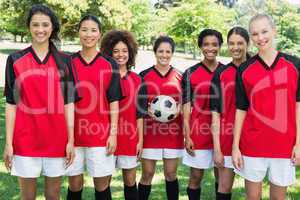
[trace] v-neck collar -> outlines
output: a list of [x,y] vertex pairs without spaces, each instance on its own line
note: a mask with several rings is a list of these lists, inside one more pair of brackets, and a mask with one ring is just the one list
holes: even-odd
[[101,54],[99,53],[101,52],[97,52],[97,53],[93,59],[89,62],[86,61],[82,56],[79,50],[77,53],[80,60],[85,66],[89,66],[93,65],[93,64]]
[[281,56],[281,53],[279,52],[277,52],[277,54],[272,64],[269,66],[258,54],[256,55],[258,60],[266,70],[270,70],[274,69],[278,62]]
[[36,52],[35,51],[31,45],[30,50],[30,51],[33,56],[33,57],[35,60],[39,65],[44,64],[46,64],[48,61],[51,54],[51,53],[50,49],[49,49],[47,54],[42,61],[39,57],[38,57]]
[[121,79],[126,80],[131,72],[129,69],[123,77],[121,77]]
[[160,73],[158,69],[157,70],[155,66],[152,67],[155,73],[156,72],[161,78],[165,78],[166,77],[170,74],[173,69],[173,68],[171,65],[167,73],[163,75],[163,74]]
[[210,74],[214,73],[214,71],[221,65],[218,61],[217,68],[216,66],[215,70],[211,71],[203,62],[200,62],[200,66],[201,66]]
[[236,69],[239,67],[232,62],[230,62],[229,65],[230,66],[234,67]]

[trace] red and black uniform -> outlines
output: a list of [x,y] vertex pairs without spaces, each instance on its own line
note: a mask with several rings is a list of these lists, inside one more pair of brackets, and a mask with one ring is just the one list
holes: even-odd
[[268,66],[258,54],[239,67],[237,71],[236,84],[236,108],[242,110],[246,111],[246,116],[243,124],[241,136],[240,147],[241,153],[246,156],[255,157],[280,158],[291,158],[292,150],[296,140],[296,102],[300,101],[299,75],[300,63],[299,59],[280,52],[278,54],[271,66]]
[[[144,148],[158,148],[183,149],[183,138],[182,121],[182,117],[180,114],[177,118],[172,121],[166,123],[162,123],[155,120],[148,116],[145,120],[144,135]],[[167,95],[173,97],[177,103],[181,103],[181,94],[182,96],[181,87],[181,81],[182,77],[180,73],[171,66],[169,70],[164,76],[154,66],[145,70],[140,73],[141,77],[143,78],[146,89],[148,98],[147,99],[147,103],[150,103],[156,96],[161,95]]]
[[210,92],[211,97],[210,100],[210,105],[211,111],[219,112],[220,116],[220,144],[223,155],[227,156],[231,156],[233,139],[233,132],[235,117],[235,113],[236,109],[235,104],[236,100],[235,93],[235,85],[237,66],[231,62],[227,65],[225,65],[216,69],[215,73],[212,79],[211,87]]
[[143,85],[141,77],[132,71],[128,71],[126,75],[121,78],[121,83],[123,99],[119,101],[119,123],[117,141],[117,147],[115,155],[136,156],[137,154],[136,147],[139,139],[138,136],[137,123],[137,119],[145,117],[145,112],[142,111],[147,110],[146,88]]
[[64,108],[65,104],[79,100],[78,93],[74,88],[75,80],[70,62],[70,58],[66,55],[51,48],[52,43],[49,48],[49,51],[44,60],[40,60],[32,47],[19,51],[8,56],[6,68],[5,94],[7,103],[16,105],[16,111],[15,124],[13,136],[13,147],[15,155],[34,157],[64,157],[66,145],[68,140],[68,135],[67,124],[65,119]]
[[[183,95],[183,104],[190,102],[192,102],[192,109],[190,121],[190,126],[191,130],[190,137],[194,142],[194,146],[196,150],[205,150],[213,148],[213,143],[211,131],[211,122],[210,99],[210,93],[211,81],[215,71],[210,71],[210,69],[202,62],[191,67],[184,72],[183,77],[182,85]],[[223,65],[219,63],[217,68],[218,68]]]
[[106,147],[106,142],[110,132],[110,109],[109,104],[115,101],[119,101],[122,97],[119,71],[117,63],[111,58],[98,53],[90,63],[87,63],[78,52],[72,55],[72,63],[78,74],[79,83],[77,87],[83,99],[75,104],[75,146],[86,147]]

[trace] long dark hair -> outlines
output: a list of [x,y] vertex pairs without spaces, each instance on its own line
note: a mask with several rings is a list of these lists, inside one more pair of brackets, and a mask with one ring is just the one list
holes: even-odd
[[[247,44],[248,46],[250,42],[250,37],[248,32],[245,28],[238,26],[231,28],[228,33],[227,36],[227,42],[228,42],[231,35],[236,34],[242,37],[243,37]],[[246,55],[246,59],[249,60],[247,59],[251,58],[251,56],[247,50]]]
[[45,15],[49,17],[52,24],[52,28],[53,28],[50,38],[50,40],[54,40],[58,41],[60,40],[58,35],[60,31],[60,24],[57,17],[53,11],[48,7],[42,4],[34,4],[29,11],[27,19],[26,24],[28,28],[30,27],[30,23],[33,15],[40,13]]
[[58,50],[54,44],[54,41],[60,41],[58,34],[59,34],[60,28],[60,24],[57,17],[53,11],[48,7],[42,4],[34,4],[29,11],[27,19],[27,26],[29,29],[31,20],[33,16],[34,15],[40,13],[45,15],[49,17],[52,24],[52,28],[53,28],[49,41],[49,50],[52,54],[54,58],[58,68],[60,75],[61,79],[65,82],[67,78],[67,74],[70,73],[67,66],[65,59],[61,57],[63,56],[58,51]]

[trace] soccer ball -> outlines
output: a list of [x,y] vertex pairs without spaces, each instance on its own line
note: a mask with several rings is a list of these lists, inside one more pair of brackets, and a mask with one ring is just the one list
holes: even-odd
[[154,98],[150,104],[150,109],[153,111],[154,119],[160,122],[168,122],[174,119],[178,110],[177,109],[177,104],[175,100],[172,97],[164,95],[159,95]]

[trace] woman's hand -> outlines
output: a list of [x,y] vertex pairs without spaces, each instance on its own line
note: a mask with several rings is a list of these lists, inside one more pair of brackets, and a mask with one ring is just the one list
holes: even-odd
[[107,155],[111,155],[115,152],[117,145],[117,136],[115,135],[110,135],[107,140],[106,147]]
[[244,164],[241,152],[240,152],[239,148],[233,148],[232,151],[232,160],[233,164],[236,169],[241,170],[244,166]]
[[73,142],[68,142],[66,146],[66,168],[67,168],[73,163],[75,156],[75,151]]
[[8,171],[10,171],[12,166],[13,152],[13,146],[11,145],[6,144],[5,147],[3,155],[3,159],[5,164],[5,168],[6,167]]
[[224,158],[223,154],[219,149],[218,151],[214,151],[214,162],[216,166],[217,167],[219,168],[224,167]]
[[141,159],[143,148],[143,141],[139,141],[136,147],[137,156],[137,160],[140,161]]
[[300,144],[296,145],[295,145],[293,149],[292,156],[291,161],[292,159],[292,163],[296,166],[300,166]]
[[185,146],[187,153],[191,155],[191,156],[195,156],[194,148],[194,144],[191,138],[190,137],[186,137],[185,142]]

